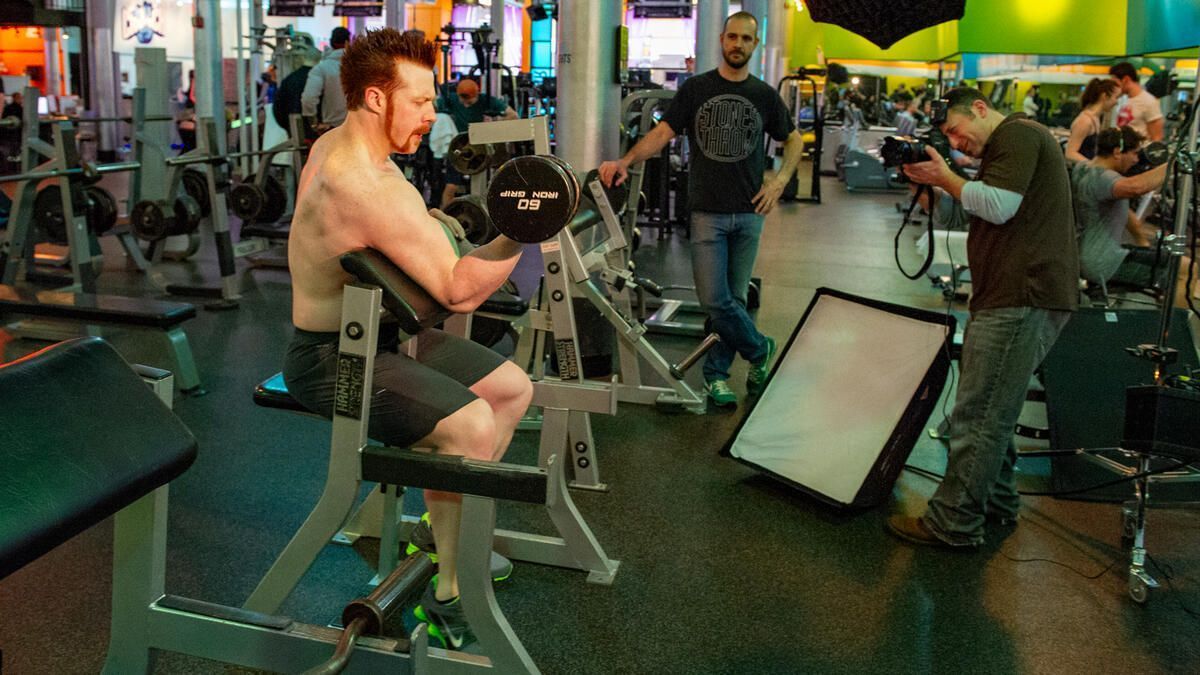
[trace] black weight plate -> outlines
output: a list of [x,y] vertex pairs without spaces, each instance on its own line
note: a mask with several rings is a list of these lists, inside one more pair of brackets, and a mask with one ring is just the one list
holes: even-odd
[[497,171],[488,187],[487,210],[495,227],[509,238],[525,243],[538,243],[551,238],[569,223],[575,212],[577,196],[569,173],[551,158],[542,156],[515,157]]
[[168,226],[168,235],[174,235],[189,234],[195,231],[202,217],[200,207],[196,200],[187,195],[179,195],[173,203],[173,217]]
[[207,178],[202,172],[192,169],[184,171],[181,176],[181,182],[185,193],[193,198],[199,205],[202,217],[208,217],[211,212],[211,202],[209,198]]
[[162,205],[155,201],[145,200],[136,204],[130,213],[130,226],[133,233],[138,239],[150,242],[159,241],[167,236],[167,217]]
[[467,240],[477,246],[482,245],[494,239],[498,233],[488,214],[486,203],[483,198],[477,195],[468,195],[452,200],[443,211],[448,215],[458,220],[466,233]]
[[454,137],[449,146],[447,153],[448,160],[455,169],[464,175],[473,175],[481,173],[488,168],[490,161],[490,148],[485,145],[474,145],[470,143],[468,134],[464,132]]
[[62,210],[61,195],[58,185],[51,184],[39,190],[35,196],[33,208],[34,212],[33,220],[37,227],[43,234],[45,241],[65,246],[68,242],[66,220]]
[[105,234],[115,226],[118,216],[118,205],[112,194],[103,188],[94,185],[86,188],[85,192],[88,199],[88,226],[90,231],[97,236]]
[[572,202],[576,211],[579,206],[579,201],[581,197],[581,187],[577,177],[572,168],[566,161],[556,156],[548,155],[545,157],[556,164],[563,170],[569,181],[571,186],[571,193],[573,196]]
[[256,217],[256,222],[271,224],[277,223],[282,217],[287,207],[287,195],[284,187],[278,178],[273,175],[268,175],[262,187],[265,195],[265,201],[262,209]]
[[234,214],[245,223],[253,223],[265,206],[266,198],[265,192],[255,184],[249,183],[242,183],[233,188],[230,194],[230,207]]
[[[628,199],[629,192],[628,187],[628,180],[619,185],[607,186],[604,189],[614,213],[619,214],[623,212]],[[593,169],[588,172],[583,181],[582,190],[585,196],[589,201],[593,201],[590,187],[593,181],[599,180],[599,174],[598,169]]]

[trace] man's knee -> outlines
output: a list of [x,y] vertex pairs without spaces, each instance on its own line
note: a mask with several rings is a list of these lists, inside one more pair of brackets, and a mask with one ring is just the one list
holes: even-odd
[[433,435],[433,440],[437,452],[449,454],[463,455],[473,459],[490,460],[495,448],[496,428],[494,414],[487,402],[481,399],[476,399],[439,422]]
[[511,361],[506,361],[493,372],[497,379],[497,387],[501,397],[513,407],[523,410],[528,408],[532,398],[533,388],[528,374],[521,368]]

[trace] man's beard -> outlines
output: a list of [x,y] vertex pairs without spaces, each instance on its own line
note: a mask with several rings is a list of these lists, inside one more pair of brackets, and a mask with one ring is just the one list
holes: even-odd
[[734,60],[739,56],[731,51],[723,51],[723,57],[727,65],[735,69],[740,68],[746,65],[751,57],[748,54],[742,53],[740,63]]

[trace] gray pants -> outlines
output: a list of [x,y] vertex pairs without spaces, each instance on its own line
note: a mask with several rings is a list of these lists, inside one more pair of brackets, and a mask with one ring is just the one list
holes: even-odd
[[951,419],[949,458],[945,478],[931,499],[923,519],[930,531],[947,543],[954,545],[977,545],[983,541],[985,518],[989,512],[1000,517],[1015,516],[1020,506],[1014,478],[1016,451],[1011,438],[1022,408],[1030,378],[1051,347],[1070,316],[1069,312],[1026,307],[1013,307],[984,310],[973,313],[966,328],[960,364],[961,375]]

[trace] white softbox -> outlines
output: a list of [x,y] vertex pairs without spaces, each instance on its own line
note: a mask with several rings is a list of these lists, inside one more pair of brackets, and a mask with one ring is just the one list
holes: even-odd
[[722,452],[826,502],[843,507],[864,508],[880,504],[890,492],[943,389],[950,363],[949,342],[955,323],[953,316],[866,299],[823,287],[816,294],[779,357],[765,389]]

